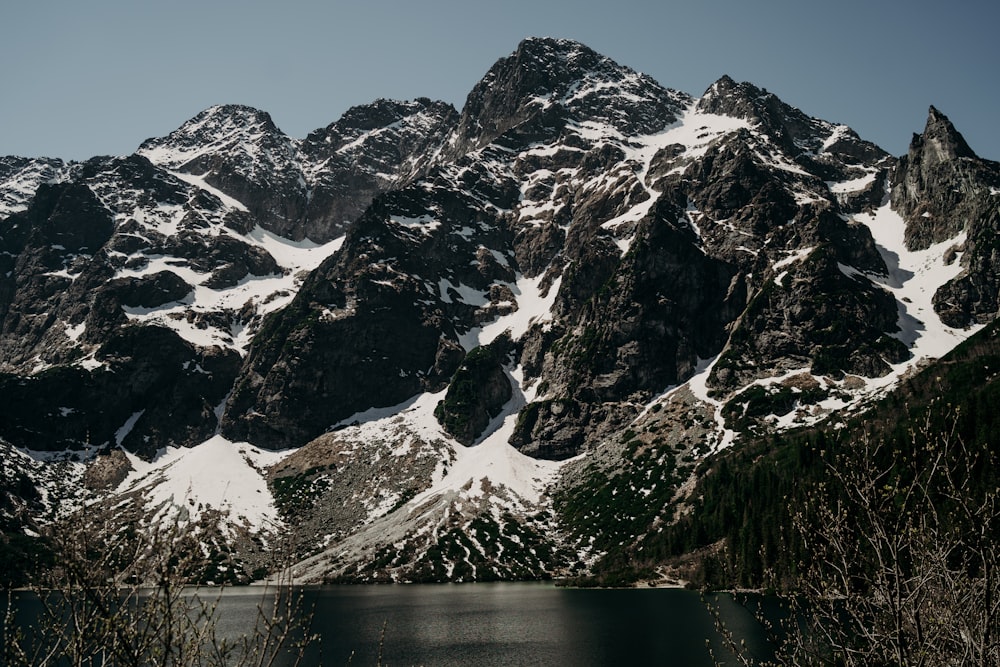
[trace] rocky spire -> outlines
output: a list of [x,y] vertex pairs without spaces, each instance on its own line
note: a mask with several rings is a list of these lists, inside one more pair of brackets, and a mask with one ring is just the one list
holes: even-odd
[[953,237],[965,229],[969,221],[982,219],[985,211],[979,210],[991,200],[981,197],[992,184],[993,162],[979,159],[948,118],[931,105],[924,132],[913,136],[907,155],[901,158],[893,177],[892,206],[907,220],[906,243],[911,249],[920,249]]
[[963,137],[945,115],[932,105],[929,108],[926,126],[922,135],[914,134],[910,149],[911,156],[915,151],[922,151],[925,159],[940,161],[951,160],[957,158],[974,158],[978,157],[968,145]]

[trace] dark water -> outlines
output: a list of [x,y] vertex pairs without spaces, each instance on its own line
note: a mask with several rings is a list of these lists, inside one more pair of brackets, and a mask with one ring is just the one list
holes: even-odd
[[[373,666],[379,663],[393,667],[414,665],[437,666],[527,666],[670,665],[695,667],[713,665],[705,640],[720,648],[713,618],[697,592],[671,589],[602,590],[557,588],[551,585],[530,583],[499,583],[493,584],[362,586],[322,587],[305,591],[307,604],[314,606],[313,630],[322,635],[321,654],[311,653],[307,664]],[[761,629],[751,614],[727,596],[712,597],[728,627],[761,656],[767,648]],[[261,594],[235,588],[226,597],[223,609],[228,628],[238,627],[237,617],[251,618]]]
[[[558,588],[548,583],[500,583],[492,584],[346,586],[328,586],[301,590],[303,607],[313,610],[312,629],[322,640],[310,650],[304,665],[368,667],[439,666],[587,666],[619,665],[699,667],[713,665],[706,640],[724,657],[712,615],[697,592],[673,589],[604,590]],[[252,632],[260,607],[269,608],[274,594],[257,587],[199,591],[200,598],[218,602],[217,629],[220,635],[234,637]],[[767,655],[767,645],[761,628],[752,615],[730,597],[723,595],[710,598],[727,626],[759,657]],[[22,599],[18,608],[29,613],[36,600]]]

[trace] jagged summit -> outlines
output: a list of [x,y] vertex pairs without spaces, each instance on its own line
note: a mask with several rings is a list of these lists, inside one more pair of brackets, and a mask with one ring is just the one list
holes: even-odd
[[833,124],[809,117],[800,110],[785,103],[774,94],[749,82],[737,82],[727,75],[724,75],[707,89],[698,102],[698,110],[705,113],[712,113],[743,119],[758,127],[792,157],[803,151],[820,152],[826,139],[832,135],[835,129]]
[[203,169],[205,165],[197,163],[198,159],[210,152],[224,149],[237,150],[260,144],[269,140],[280,142],[284,135],[277,127],[268,113],[245,105],[225,104],[210,107],[202,111],[165,137],[148,139],[141,144],[137,152],[160,164],[167,164],[176,169],[192,170]]
[[429,117],[446,118],[450,116],[457,116],[457,112],[451,104],[441,101],[434,101],[424,97],[409,101],[380,98],[368,104],[358,105],[349,108],[338,120],[323,128],[310,133],[306,139],[307,144],[321,141],[330,145],[335,149],[339,149],[343,144],[356,139],[366,133],[376,130],[387,128],[406,119],[422,114]]
[[349,223],[364,211],[376,195],[415,176],[439,153],[446,134],[454,127],[458,114],[451,105],[423,98],[408,102],[381,99],[369,104],[352,107],[338,120],[300,140],[286,136],[265,112],[241,105],[225,105],[208,108],[165,137],[146,140],[137,153],[183,178],[196,177],[198,181],[231,197],[264,228],[283,237],[324,243],[341,236]]
[[457,134],[462,151],[472,150],[492,141],[508,130],[534,118],[544,118],[538,122],[552,127],[570,121],[598,120],[607,121],[624,134],[648,134],[661,130],[673,122],[690,99],[685,94],[665,89],[651,78],[619,64],[572,39],[530,38],[523,41],[511,55],[498,61],[471,91],[464,106]]
[[363,170],[379,178],[383,187],[392,182],[398,183],[415,174],[434,157],[445,137],[454,128],[459,114],[451,104],[426,98],[418,98],[410,101],[379,99],[369,104],[352,106],[336,121],[309,134],[301,144],[310,182],[325,179],[323,171],[337,168]]
[[[755,91],[760,95],[761,90],[752,84],[746,83],[740,83],[735,80],[728,74],[724,74],[709,86],[705,91],[699,100],[699,105],[704,108],[711,103],[714,98],[729,98],[739,91]],[[744,94],[744,97],[753,97],[753,96]]]
[[557,53],[561,57],[567,58],[577,53],[588,53],[599,55],[587,46],[576,40],[565,38],[559,38],[547,36],[529,36],[522,40],[518,45],[516,52],[553,54]]
[[191,131],[195,131],[200,127],[224,127],[228,125],[240,125],[247,128],[258,127],[267,131],[279,131],[268,112],[248,105],[229,103],[210,106],[198,114],[181,128]]
[[958,158],[979,158],[969,146],[962,135],[954,126],[947,116],[931,105],[928,112],[928,117],[923,134],[914,134],[911,143],[911,150],[929,150],[934,152],[936,159],[943,161]]
[[[608,58],[596,52],[580,42],[570,39],[546,37],[530,37],[521,41],[516,49],[508,58],[513,60],[519,70],[524,71],[534,70],[545,74],[545,78],[553,82],[558,79],[577,79],[587,72],[595,69],[601,64],[608,64],[616,68],[620,67]],[[502,58],[497,64],[506,60]],[[489,78],[489,72],[485,78]]]
[[947,117],[935,107],[931,105],[923,134],[914,134],[906,156],[901,157],[893,178],[893,206],[908,220],[907,245],[915,250],[956,236],[997,206],[993,193],[1000,187],[1000,163],[979,158]]
[[0,218],[26,209],[35,193],[40,185],[60,178],[66,165],[62,160],[51,158],[28,158],[16,156],[2,156],[0,160]]

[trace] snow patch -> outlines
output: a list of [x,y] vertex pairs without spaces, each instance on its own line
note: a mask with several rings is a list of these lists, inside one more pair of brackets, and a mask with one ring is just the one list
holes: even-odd
[[133,413],[126,421],[125,424],[116,431],[114,439],[116,446],[121,447],[124,440],[130,434],[138,420],[141,418],[145,411],[145,409]]
[[879,251],[889,270],[888,276],[868,275],[867,278],[881,285],[896,296],[899,313],[898,323],[901,331],[893,335],[909,346],[913,355],[912,360],[893,366],[893,374],[872,383],[881,387],[894,382],[898,376],[922,360],[939,358],[981,329],[984,325],[973,325],[966,329],[955,329],[943,324],[934,310],[932,300],[935,293],[942,286],[960,275],[963,270],[958,260],[946,265],[944,258],[945,252],[950,248],[965,242],[965,232],[921,251],[909,251],[904,244],[905,220],[886,203],[872,212],[860,214],[854,217],[868,227]]
[[488,344],[508,330],[514,340],[521,338],[534,324],[548,322],[552,319],[552,310],[561,282],[561,277],[553,281],[543,295],[541,286],[545,278],[544,274],[530,279],[518,274],[516,282],[509,286],[517,301],[517,310],[509,314],[500,316],[492,322],[472,329],[459,337],[459,342],[467,352],[478,346]]
[[845,181],[835,182],[826,182],[826,184],[832,194],[846,194],[861,191],[867,188],[874,182],[878,175],[878,171],[873,171],[861,177]]
[[172,329],[187,341],[200,346],[221,345],[245,354],[254,331],[238,321],[231,322],[228,329],[200,326],[188,317],[188,313],[209,313],[227,310],[238,313],[248,301],[256,306],[257,314],[263,316],[281,308],[292,300],[303,275],[315,269],[328,257],[337,251],[343,243],[343,236],[321,245],[308,240],[292,241],[267,231],[258,226],[247,235],[234,237],[266,250],[283,269],[283,273],[266,276],[246,276],[232,287],[217,290],[203,286],[211,274],[198,272],[187,266],[179,266],[174,258],[163,256],[147,256],[148,263],[140,269],[125,269],[117,274],[121,277],[142,277],[161,271],[171,271],[193,286],[193,290],[184,300],[162,305],[155,308],[123,308],[130,319],[146,322],[155,322]]
[[241,522],[252,530],[259,531],[280,525],[279,516],[264,476],[265,470],[290,454],[290,450],[276,452],[259,449],[247,443],[234,443],[218,435],[192,448],[168,448],[162,451],[153,462],[147,462],[127,452],[125,454],[134,469],[118,488],[118,493],[142,492],[147,507],[154,508],[164,505],[178,509],[185,506],[194,519],[208,508],[230,512],[230,519]]
[[66,326],[65,327],[64,331],[66,335],[70,340],[77,341],[86,329],[86,322],[82,321],[77,325],[72,327]]
[[707,385],[707,381],[715,365],[722,354],[710,359],[699,359],[694,375],[685,383],[680,386],[687,386],[695,397],[714,408],[714,417],[718,428],[716,441],[710,444],[710,452],[715,453],[731,446],[735,440],[736,433],[731,429],[727,428],[724,416],[722,415],[723,403],[711,397]]
[[[432,486],[413,498],[408,504],[411,511],[440,496],[456,494],[471,498],[482,497],[488,488],[494,489],[497,502],[504,503],[505,493],[497,487],[506,489],[524,502],[534,505],[539,503],[546,488],[554,481],[559,470],[566,462],[545,461],[528,457],[511,446],[508,441],[516,425],[518,412],[534,395],[533,391],[527,394],[522,390],[523,375],[521,369],[516,369],[508,374],[514,388],[513,396],[499,416],[495,418],[480,441],[472,446],[466,447],[452,441],[455,457],[454,461]],[[424,416],[424,420],[433,419],[432,407]],[[425,409],[431,407],[425,402]]]
[[[693,101],[682,113],[677,122],[660,133],[640,138],[645,153],[650,150],[654,152],[672,145],[680,144],[685,147],[684,157],[690,160],[702,157],[713,143],[721,137],[740,130],[750,128],[749,122],[745,119],[706,113],[697,110],[697,101]],[[684,167],[678,167],[674,171],[682,171]]]
[[789,256],[772,264],[772,270],[778,271],[794,263],[804,260],[814,250],[814,246],[810,246],[791,253]]
[[430,234],[441,226],[441,222],[430,215],[422,215],[415,218],[396,215],[390,215],[391,222],[401,226],[413,229],[417,229],[426,234]]
[[455,292],[459,301],[469,305],[480,307],[486,305],[489,301],[486,294],[480,290],[465,285],[460,283],[456,285],[446,278],[441,278],[438,283],[438,287],[441,300],[445,303],[453,303],[450,292]]
[[835,125],[831,133],[823,143],[820,152],[826,151],[836,143],[844,138],[848,138],[852,130],[846,125]]

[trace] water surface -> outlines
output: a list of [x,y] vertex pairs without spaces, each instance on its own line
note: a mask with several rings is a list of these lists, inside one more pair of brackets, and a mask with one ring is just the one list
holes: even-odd
[[[535,583],[431,585],[333,586],[305,589],[305,603],[314,608],[313,630],[322,636],[321,655],[310,653],[309,664],[366,666],[380,664],[391,666],[529,666],[672,665],[696,667],[713,665],[705,640],[720,648],[714,620],[697,592],[674,589],[575,589]],[[713,598],[728,626],[760,652],[767,650],[762,631],[750,614],[726,596]],[[251,589],[231,589],[222,608],[228,629],[240,626],[237,618],[250,618],[261,595]]]
[[[450,585],[323,586],[299,589],[303,609],[312,611],[312,629],[321,639],[311,648],[304,665],[368,667],[423,665],[429,667],[469,666],[486,667],[510,665],[523,666],[586,667],[612,665],[707,667],[714,665],[705,641],[722,650],[713,616],[697,592],[674,589],[574,589],[539,583],[483,583]],[[233,638],[252,633],[262,608],[267,612],[272,606],[275,591],[258,587],[198,590],[197,596],[209,605],[217,603],[216,636]],[[710,597],[728,627],[760,656],[766,656],[767,645],[761,628],[752,615],[726,595]],[[18,617],[28,628],[39,615],[39,598],[27,593],[18,597]]]

